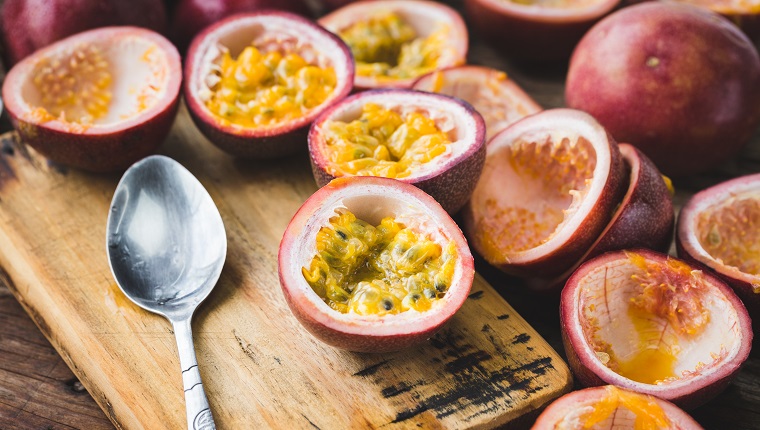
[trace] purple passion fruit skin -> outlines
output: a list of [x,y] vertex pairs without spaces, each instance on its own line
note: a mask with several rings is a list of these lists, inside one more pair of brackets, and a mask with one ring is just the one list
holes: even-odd
[[682,176],[705,171],[734,156],[748,140],[760,121],[760,56],[748,38],[730,22],[714,13],[698,7],[670,2],[648,2],[619,10],[600,22],[585,35],[575,50],[570,62],[565,95],[568,106],[586,111],[596,117],[617,139],[637,146],[668,176]]
[[560,316],[563,341],[570,366],[577,380],[584,386],[612,385],[665,399],[687,410],[700,406],[724,390],[748,357],[752,343],[751,321],[745,307],[733,292],[722,280],[683,261],[649,250],[638,249],[606,253],[583,264],[568,281],[562,292],[560,304]]
[[[3,85],[3,98],[12,123],[23,141],[54,162],[92,172],[105,172],[122,170],[138,160],[150,154],[162,143],[169,131],[177,112],[181,74],[180,57],[173,45],[160,35],[147,29],[132,27],[107,27],[79,33],[54,43],[36,52],[19,63],[10,71]],[[132,66],[129,72],[111,67],[111,64],[126,64],[128,60]],[[65,73],[71,80],[64,82],[56,79],[57,73]],[[121,80],[130,81],[124,85],[111,85]],[[120,87],[130,87],[133,91],[119,90]]]
[[[321,341],[338,348],[359,352],[391,352],[420,344],[437,332],[461,307],[470,291],[474,275],[474,263],[466,241],[458,227],[438,203],[425,193],[413,186],[394,179],[356,176],[336,179],[313,194],[297,212],[286,229],[279,248],[278,263],[281,286],[290,309],[305,329]],[[443,254],[456,256],[443,265],[454,263],[453,271],[447,269],[448,289],[432,293],[430,308],[418,311],[413,309],[391,314],[400,299],[391,297],[395,305],[376,309],[381,313],[371,312],[373,303],[367,296],[355,297],[360,287],[341,293],[368,305],[357,311],[342,312],[341,306],[323,296],[307,277],[320,272],[311,270],[319,252],[329,252],[335,244],[348,240],[355,243],[369,231],[377,231],[387,236],[389,225],[398,223],[415,234],[438,244]],[[348,212],[354,215],[361,225],[357,228],[341,225],[336,220]],[[418,243],[401,252],[390,256],[401,256],[399,262],[423,261],[417,258],[408,261],[405,257],[415,254]],[[416,286],[416,280],[404,276],[398,281],[399,285]],[[384,281],[375,274],[365,280],[372,283]],[[333,244],[325,248],[320,247],[324,238]],[[348,258],[353,254],[340,251],[339,258]],[[338,283],[339,287],[348,288],[348,283]],[[339,302],[348,298],[333,296]],[[335,269],[323,272],[331,276]],[[378,262],[368,261],[368,268]],[[377,229],[364,227],[378,225]]]
[[[440,203],[449,214],[455,214],[468,200],[483,168],[486,153],[485,136],[485,125],[481,115],[465,102],[451,97],[436,94],[407,90],[389,89],[367,91],[353,95],[336,104],[322,114],[313,124],[308,137],[312,168],[313,173],[318,186],[324,186],[336,177],[345,176],[336,169],[336,164],[331,158],[328,142],[330,126],[344,116],[348,120],[356,120],[360,111],[370,104],[376,104],[387,110],[400,113],[402,118],[425,111],[427,115],[437,115],[444,123],[454,122],[453,128],[442,133],[452,136],[466,136],[457,140],[447,142],[449,149],[424,164],[419,164],[409,169],[407,177],[394,176],[397,180],[414,185],[429,194]],[[418,169],[425,169],[421,175]]]
[[[185,69],[184,95],[190,113],[196,125],[209,140],[221,149],[235,156],[258,159],[269,159],[287,156],[305,150],[305,137],[311,123],[319,114],[351,92],[354,74],[354,65],[349,49],[339,38],[311,21],[297,15],[276,11],[265,11],[231,16],[205,29],[193,41],[189,49]],[[275,51],[283,53],[286,60],[293,53],[310,58],[316,56],[320,64],[307,63],[306,69],[314,66],[324,72],[334,72],[334,88],[321,103],[308,109],[299,116],[287,118],[280,121],[258,126],[243,126],[230,122],[208,108],[200,94],[211,90],[203,79],[212,72],[210,54],[217,50],[219,40],[241,49],[248,46],[251,31],[261,38],[260,46],[253,46],[262,53]],[[240,60],[240,53],[229,51]],[[291,53],[288,46],[298,47]],[[282,98],[278,100],[294,104]],[[271,46],[273,39],[276,46]]]

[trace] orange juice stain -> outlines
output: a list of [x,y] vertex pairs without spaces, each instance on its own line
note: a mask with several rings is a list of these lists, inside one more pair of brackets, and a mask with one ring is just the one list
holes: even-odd
[[652,430],[669,428],[671,424],[664,411],[651,396],[640,394],[619,389],[613,386],[606,386],[607,395],[594,405],[594,410],[586,415],[581,417],[584,429],[589,429],[606,420],[619,408],[623,408],[627,409],[635,414],[634,430]]

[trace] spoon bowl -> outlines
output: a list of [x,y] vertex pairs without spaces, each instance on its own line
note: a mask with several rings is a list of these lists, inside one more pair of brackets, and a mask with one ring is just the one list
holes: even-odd
[[225,229],[219,212],[205,188],[187,169],[168,157],[155,155],[148,157],[132,165],[125,173],[117,187],[112,201],[107,224],[107,250],[111,270],[118,286],[127,297],[143,309],[162,315],[172,323],[177,341],[186,396],[188,428],[205,429],[215,428],[198,370],[192,339],[190,321],[196,308],[209,294],[219,278],[225,259],[227,246]]

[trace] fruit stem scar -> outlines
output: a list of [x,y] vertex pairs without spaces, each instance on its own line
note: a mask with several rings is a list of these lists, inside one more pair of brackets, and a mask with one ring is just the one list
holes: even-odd
[[658,66],[660,62],[659,58],[651,56],[652,57],[648,57],[646,61],[646,65],[651,68],[654,68]]

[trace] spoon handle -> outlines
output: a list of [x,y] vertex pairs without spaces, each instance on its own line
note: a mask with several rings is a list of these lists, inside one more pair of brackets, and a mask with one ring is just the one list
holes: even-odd
[[181,365],[186,406],[187,426],[188,430],[216,430],[215,424],[203,386],[196,358],[192,336],[190,318],[179,321],[172,321]]

